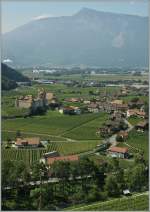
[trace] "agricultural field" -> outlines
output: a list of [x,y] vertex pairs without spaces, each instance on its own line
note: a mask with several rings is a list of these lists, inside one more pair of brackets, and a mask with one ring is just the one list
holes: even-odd
[[136,130],[134,130],[130,132],[129,135],[129,136],[126,142],[132,149],[133,153],[136,150],[142,150],[144,153],[144,157],[147,161],[149,157],[149,145],[148,141],[149,141],[148,133],[146,130],[144,133],[135,131]]
[[147,96],[142,96],[136,95],[130,94],[132,95],[123,96],[125,97],[120,97],[120,99],[121,99],[126,103],[130,102],[132,99],[137,98],[138,98],[143,101],[148,103],[149,101],[149,97]]
[[[41,73],[37,75],[39,76],[37,77],[44,79],[53,79],[70,80],[80,80],[78,81],[87,80],[92,80],[103,81],[107,81],[111,79],[112,81],[121,80],[140,80],[144,81],[145,79],[147,82],[148,78],[148,74],[146,75],[139,76],[135,76],[131,74],[123,74],[125,73],[119,74],[92,74],[94,75],[88,74],[70,74],[72,75],[67,74],[59,75],[61,76],[48,75]],[[34,76],[35,78],[35,74],[30,71],[32,70],[25,70],[21,72],[26,76],[27,76],[32,79]]]
[[143,121],[143,118],[137,117],[129,117],[128,119],[129,123],[133,125],[134,126],[138,124],[139,122]]
[[149,198],[148,193],[143,193],[129,197],[127,197],[119,198],[103,202],[97,202],[93,204],[89,205],[82,206],[76,207],[68,208],[68,210],[79,211],[148,211],[149,209]]
[[7,149],[3,148],[2,151],[2,159],[7,160],[21,160],[26,162],[28,164],[26,165],[31,165],[35,162],[39,161],[39,160],[45,152],[57,151],[62,155],[66,155],[79,154],[83,152],[89,151],[95,148],[98,143],[99,145],[99,141],[87,141],[81,142],[83,141],[69,142],[59,142],[55,141],[57,142],[49,142],[47,148],[31,149],[19,149],[9,148]]
[[97,129],[103,125],[106,121],[108,119],[108,115],[104,113],[100,113],[98,118],[95,119],[91,121],[84,124],[81,125],[83,126],[79,126],[75,128],[64,133],[64,136],[68,137],[68,138],[84,140],[89,139],[87,140],[93,139],[97,140],[102,139],[101,137],[96,135],[96,133]]
[[[23,118],[11,119],[3,120],[2,127],[2,131],[15,131],[20,130],[23,134],[24,132],[29,133],[35,133],[38,135],[53,135],[57,136],[68,137],[67,133],[74,129],[79,130],[80,133],[80,127],[87,124],[87,128],[89,123],[89,126],[88,131],[91,131],[92,135],[90,138],[88,136],[84,139],[95,139],[95,133],[93,130],[99,127],[106,120],[107,116],[102,113],[92,114],[85,114],[74,116],[67,115],[63,115],[55,111],[49,111],[48,114],[42,116],[38,116],[29,118]],[[81,135],[77,134],[74,139],[80,140],[81,139]],[[94,125],[95,126],[91,127],[90,122],[92,122],[92,126],[94,123]],[[86,136],[86,133],[83,134]],[[83,135],[82,138],[84,138]]]

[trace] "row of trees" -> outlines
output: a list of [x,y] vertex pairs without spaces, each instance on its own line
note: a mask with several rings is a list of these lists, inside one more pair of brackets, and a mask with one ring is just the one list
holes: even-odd
[[[117,159],[115,159],[97,165],[92,161],[87,158],[80,159],[78,162],[66,162],[62,161],[53,163],[49,170],[47,169],[44,164],[35,164],[29,168],[22,162],[16,162],[4,161],[2,164],[2,206],[3,210],[19,210],[24,209],[29,210],[57,210],[73,204],[94,202],[100,200],[105,200],[109,197],[117,197],[121,195],[123,190],[128,188],[132,191],[140,191],[148,189],[148,167],[142,157],[137,156],[134,166],[124,170]],[[42,183],[50,178],[54,178],[59,179],[57,183]],[[36,181],[40,182],[38,187],[37,185],[29,186],[29,182],[36,182]]]

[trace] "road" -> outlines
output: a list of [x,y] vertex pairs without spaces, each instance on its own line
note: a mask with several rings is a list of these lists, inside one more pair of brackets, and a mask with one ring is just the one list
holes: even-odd
[[[105,142],[109,142],[111,145],[111,147],[113,147],[117,145],[116,136],[117,138],[117,133],[113,135],[106,140],[105,141]],[[124,121],[128,126],[128,129],[124,131],[129,132],[135,127],[129,123],[125,118]]]

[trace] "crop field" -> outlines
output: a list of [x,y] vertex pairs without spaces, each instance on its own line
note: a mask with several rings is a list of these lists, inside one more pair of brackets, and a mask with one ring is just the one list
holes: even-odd
[[[53,111],[44,116],[38,116],[30,118],[23,118],[11,119],[3,120],[2,126],[2,130],[9,131],[15,131],[20,130],[23,134],[24,132],[31,133],[35,133],[38,135],[53,135],[60,136],[64,134],[66,134],[66,135],[62,137],[67,137],[67,132],[69,132],[74,129],[78,128],[79,132],[84,134],[82,137],[83,139],[85,134],[86,138],[84,139],[95,139],[95,133],[97,133],[93,131],[102,123],[106,120],[107,116],[102,113],[94,114],[86,114],[73,116],[65,115]],[[93,134],[93,138],[92,136],[89,138],[84,131],[84,126],[83,129],[79,130],[86,122],[88,128],[89,123],[89,126],[88,131],[91,131]],[[79,140],[81,139],[81,135],[77,134],[79,135],[74,136]],[[90,124],[91,121],[93,121],[91,125]],[[93,129],[94,126],[94,130]]]
[[95,119],[92,121],[86,123],[81,126],[75,128],[64,134],[64,136],[68,137],[68,138],[84,140],[89,139],[89,140],[92,139],[97,139],[95,140],[103,139],[101,137],[96,135],[96,133],[97,129],[103,125],[107,119],[108,117],[108,115],[104,113],[101,113],[99,116],[99,118]]
[[[87,74],[86,75],[80,74],[70,74],[72,75],[66,74],[59,76],[46,75],[42,73],[41,73],[37,76],[43,79],[55,79],[70,80],[94,80],[103,81],[107,81],[111,79],[113,81],[125,79],[123,80],[148,80],[148,75],[136,76],[129,74],[97,74],[93,75]],[[24,70],[22,73],[27,76],[31,78],[35,77],[35,73],[34,75],[30,70]]]
[[[144,151],[144,155],[145,159],[149,160],[148,159],[149,155],[149,144],[148,133],[147,131],[143,133],[134,131],[131,131],[129,134],[129,136],[126,142],[128,144],[132,147],[133,147],[140,150]],[[134,152],[134,149],[133,150]]]
[[99,202],[89,205],[82,206],[80,207],[68,208],[68,210],[79,211],[148,211],[149,209],[149,197],[147,193],[143,193],[143,194],[136,195],[129,197],[118,198],[113,200],[103,202]]
[[79,141],[75,142],[50,142],[47,147],[48,148],[30,149],[15,149],[11,148],[5,149],[3,147],[2,152],[2,159],[5,160],[21,160],[25,161],[29,166],[30,163],[30,165],[37,161],[41,158],[44,153],[53,151],[57,151],[62,155],[66,155],[77,154],[94,149],[99,142],[97,141],[86,141],[82,142]]
[[119,98],[121,99],[126,103],[130,102],[132,99],[137,98],[138,98],[143,101],[148,103],[149,102],[149,98],[150,97],[146,96],[132,95],[134,94],[130,95],[129,95],[121,97]]

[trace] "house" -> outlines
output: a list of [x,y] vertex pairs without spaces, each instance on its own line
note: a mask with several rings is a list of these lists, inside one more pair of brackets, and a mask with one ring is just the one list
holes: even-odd
[[56,99],[53,93],[49,92],[47,94],[46,92],[46,97],[45,97],[47,101],[47,105],[49,105],[52,101],[56,100]]
[[45,165],[45,161],[47,160],[47,158],[59,157],[60,156],[58,152],[56,151],[51,151],[53,152],[48,152],[43,154],[43,156],[40,160],[40,163],[44,163]]
[[60,108],[59,111],[61,114],[77,115],[81,114],[81,109],[79,107],[71,106],[66,106],[68,107]]
[[127,119],[129,117],[136,116],[141,118],[145,118],[146,113],[143,111],[138,110],[140,109],[129,109],[129,111],[128,109],[126,113]]
[[82,101],[79,99],[81,98],[71,98],[66,100],[69,102],[72,102],[73,103]]
[[139,132],[145,132],[143,131],[148,130],[148,121],[142,121],[138,123],[135,127],[135,129]]
[[128,132],[124,131],[120,131],[118,134],[118,136],[119,136],[123,139],[127,139],[128,137]]
[[98,104],[94,103],[92,103],[88,105],[88,111],[94,113],[98,113],[99,112],[99,108]]
[[123,104],[123,100],[115,100],[110,103],[112,104],[116,104],[118,105],[121,104],[119,105]]
[[83,103],[86,104],[90,104],[90,100],[84,100]]
[[79,156],[77,155],[71,155],[67,156],[59,156],[53,157],[49,156],[44,158],[43,159],[42,161],[45,165],[50,166],[56,161],[78,161],[79,160]]
[[111,157],[122,158],[128,158],[128,148],[126,147],[118,147],[114,146],[116,147],[111,147],[107,150],[109,155],[113,156]]
[[30,147],[35,148],[40,147],[42,145],[40,141],[40,138],[38,137],[33,137],[31,138],[27,138],[21,139],[23,138],[17,138],[15,143],[15,147],[22,148]]
[[121,100],[116,100],[112,102],[111,101],[112,110],[116,111],[120,110],[118,111],[126,111],[128,109],[128,105],[126,104],[120,103],[123,101]]

